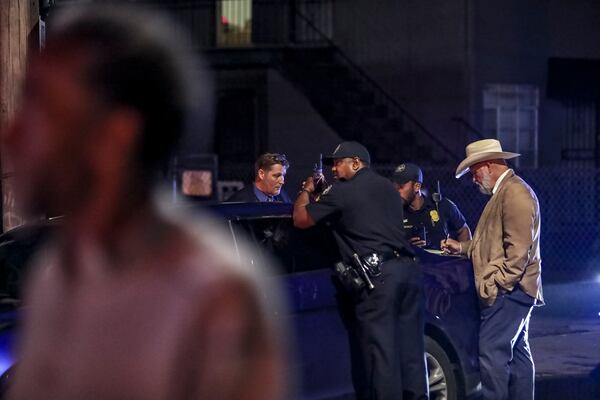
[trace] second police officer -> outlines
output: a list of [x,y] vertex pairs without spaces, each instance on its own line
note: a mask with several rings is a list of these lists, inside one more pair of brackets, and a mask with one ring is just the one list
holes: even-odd
[[446,198],[436,199],[424,193],[422,188],[423,182],[423,173],[419,166],[409,163],[399,164],[394,172],[392,180],[404,202],[404,217],[403,224],[411,243],[417,246],[439,250],[441,241],[449,237],[461,241],[471,240],[471,232],[462,213],[452,201]]

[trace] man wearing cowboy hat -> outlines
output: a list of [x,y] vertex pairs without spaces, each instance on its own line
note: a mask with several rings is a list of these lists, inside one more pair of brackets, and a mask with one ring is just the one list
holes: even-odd
[[533,399],[534,385],[534,365],[528,342],[528,326],[533,305],[543,305],[541,278],[541,262],[539,246],[540,232],[540,214],[538,200],[532,188],[508,167],[505,160],[519,156],[519,154],[502,151],[500,142],[494,139],[485,139],[469,144],[466,148],[466,158],[459,165],[456,171],[457,179],[470,170],[474,182],[483,193],[491,196],[480,218],[472,240],[460,242],[450,239],[442,241],[442,249],[452,254],[464,254],[472,260],[477,290],[481,305],[481,319],[479,339],[479,355],[483,395],[483,399]]

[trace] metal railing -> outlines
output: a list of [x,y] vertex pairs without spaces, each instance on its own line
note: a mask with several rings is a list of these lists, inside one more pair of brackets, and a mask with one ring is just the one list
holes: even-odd
[[453,143],[454,145],[454,151],[460,154],[464,154],[464,147],[471,142],[488,138],[481,133],[481,132],[465,119],[459,116],[451,117],[451,121],[455,124],[456,129]]
[[[600,275],[600,187],[600,168],[591,168],[529,167],[514,170],[534,189],[539,200],[541,215],[541,250],[543,270],[543,278],[545,282],[559,282],[566,280]],[[430,192],[436,187],[436,182],[440,181],[442,196],[449,198],[456,204],[465,217],[470,228],[474,230],[489,197],[481,194],[468,176],[456,180],[454,176],[454,166],[450,167],[424,167],[424,188]],[[227,179],[251,182],[254,171],[246,164],[230,165],[225,173]],[[391,177],[397,164],[375,164],[371,166],[384,177]],[[296,165],[292,159],[293,171],[310,171],[311,165]],[[291,181],[284,187],[290,191],[295,187]]]
[[[254,47],[321,46],[330,48],[336,54],[336,61],[347,68],[352,77],[359,81],[361,87],[374,95],[373,104],[381,106],[387,110],[387,119],[393,122],[388,134],[398,134],[390,140],[402,143],[406,133],[414,135],[416,144],[421,147],[429,147],[434,153],[433,158],[459,160],[462,153],[456,151],[430,131],[412,114],[406,109],[332,40],[333,32],[333,0],[217,0],[212,2],[202,1],[180,1],[165,6],[181,21],[189,27],[193,40],[197,47],[205,50],[209,49]],[[414,157],[422,158],[418,151],[413,151]],[[197,22],[204,21],[204,25]]]
[[423,136],[416,138],[417,143],[421,142],[422,144],[432,146],[433,149],[439,149],[447,156],[456,161],[461,159],[460,155],[450,148],[434,134],[421,124],[420,121],[409,112],[391,95],[361,67],[349,56],[329,37],[305,15],[296,10],[296,19],[303,22],[306,27],[311,29],[320,40],[319,41],[324,42],[335,51],[337,58],[344,66],[348,68],[352,75],[360,80],[363,86],[372,92],[375,97],[373,103],[384,105],[389,111],[388,119],[392,120],[396,119],[401,121],[400,126],[403,128],[397,132],[401,134],[408,132],[420,133]]
[[[334,0],[173,0],[166,2],[159,0],[138,0],[139,3],[150,4],[167,11],[186,28],[192,42],[199,50],[230,48],[281,47],[312,45],[327,46],[335,52],[337,62],[347,68],[352,77],[360,81],[360,87],[373,95],[373,106],[383,109],[390,126],[383,137],[390,138],[390,144],[407,142],[406,135],[411,135],[417,149],[431,149],[433,155],[422,154],[417,151],[411,151],[414,157],[423,160],[429,158],[459,160],[462,153],[456,151],[430,131],[332,40],[333,28],[333,8]],[[72,3],[68,0],[58,0],[57,5]]]
[[179,22],[186,27],[192,41],[197,48],[202,50],[226,48],[238,48],[268,46],[282,46],[294,43],[316,43],[321,39],[314,32],[306,30],[298,20],[298,13],[309,16],[320,29],[326,32],[332,33],[332,16],[333,0],[172,0],[167,3],[160,0],[141,0],[137,2],[153,5],[167,11]]
[[[567,279],[596,276],[600,273],[600,189],[600,168],[527,167],[514,169],[516,173],[524,179],[534,190],[539,200],[541,216],[541,251],[544,281],[558,282]],[[454,167],[423,167],[425,189],[434,189],[436,181],[440,180],[442,195],[452,200],[464,215],[470,228],[474,230],[489,197],[480,194],[470,177],[454,179]],[[384,176],[391,177],[396,165],[378,165],[372,166]]]

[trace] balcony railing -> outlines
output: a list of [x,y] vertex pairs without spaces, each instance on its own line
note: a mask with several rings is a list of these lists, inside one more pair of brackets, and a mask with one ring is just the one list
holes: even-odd
[[[193,44],[200,50],[227,48],[287,47],[292,46],[325,46],[333,51],[337,63],[348,70],[348,75],[357,81],[362,88],[373,95],[373,104],[374,112],[386,114],[389,124],[388,131],[398,136],[398,141],[403,140],[408,131],[414,136],[419,146],[435,150],[433,155],[424,154],[419,157],[438,160],[449,156],[453,159],[460,159],[459,155],[428,130],[373,78],[338,46],[333,39],[333,4],[335,0],[171,0],[167,3],[163,0],[136,0],[140,3],[151,4],[172,14],[186,29]],[[74,1],[72,0],[56,0],[58,5]]]
[[331,38],[333,30],[332,21],[332,10],[333,0],[219,0],[173,1],[166,3],[155,0],[140,1],[154,4],[163,9],[167,10],[186,27],[195,46],[200,49],[283,46],[293,44],[307,45],[324,44],[322,36],[309,27],[299,15],[307,17],[323,32]]

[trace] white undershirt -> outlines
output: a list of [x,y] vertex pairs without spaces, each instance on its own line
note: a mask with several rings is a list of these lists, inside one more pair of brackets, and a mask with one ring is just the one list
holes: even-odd
[[498,179],[496,182],[492,191],[492,194],[495,194],[497,190],[501,183],[508,173],[512,171],[512,169],[507,169]]

